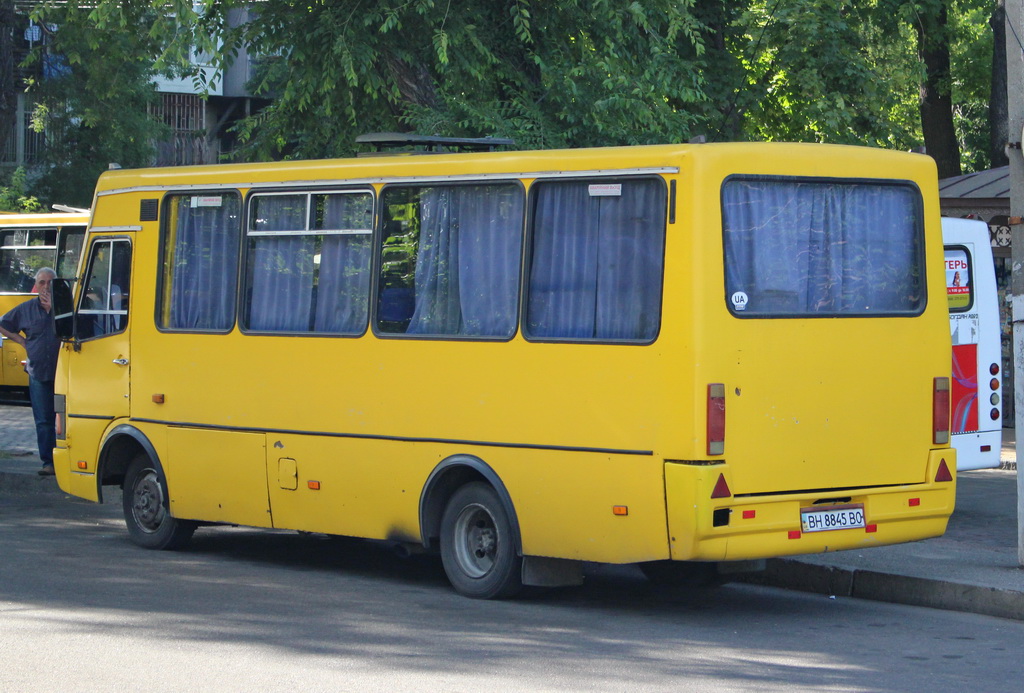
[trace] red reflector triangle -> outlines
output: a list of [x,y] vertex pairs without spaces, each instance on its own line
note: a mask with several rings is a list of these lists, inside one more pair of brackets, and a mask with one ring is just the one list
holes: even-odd
[[935,479],[936,482],[951,482],[953,478],[946,463],[945,459],[941,459],[939,467]]
[[711,498],[726,498],[732,495],[724,476],[724,474],[720,474],[717,482],[711,495]]

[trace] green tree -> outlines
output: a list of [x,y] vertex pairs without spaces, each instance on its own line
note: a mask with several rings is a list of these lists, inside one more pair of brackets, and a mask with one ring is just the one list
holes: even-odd
[[[48,127],[62,134],[61,116],[72,130],[80,124],[97,137],[95,151],[115,140],[127,151],[91,155],[87,179],[110,159],[132,164],[143,158],[153,124],[127,114],[145,112],[147,89],[142,85],[151,70],[189,74],[191,52],[203,49],[226,66],[244,44],[260,65],[251,87],[271,104],[240,124],[241,156],[256,159],[349,155],[357,134],[393,130],[455,136],[493,135],[513,138],[522,149],[681,141],[702,133],[719,140],[753,139],[857,143],[905,150],[926,143],[945,176],[958,171],[960,154],[970,169],[986,165],[989,106],[985,64],[994,64],[991,31],[984,26],[1003,0],[698,0],[462,0],[385,0],[372,4],[346,0],[203,0],[70,1],[44,3],[48,13],[65,11],[55,39],[69,56],[69,69],[96,73],[77,82],[83,102],[59,109],[56,99],[43,104]],[[248,8],[252,21],[236,24],[237,11]],[[104,81],[123,65],[125,71],[114,84]],[[102,108],[116,103],[114,117]],[[192,73],[200,89],[204,75]]]
[[367,5],[354,2],[302,3],[303,18],[297,22],[295,2],[269,2],[259,8],[259,19],[244,26],[236,38],[270,58],[256,90],[276,98],[244,131],[259,156],[277,155],[314,156],[351,153],[354,135],[373,130],[402,130],[447,135],[492,135],[512,138],[523,148],[633,144],[685,139],[703,128],[701,109],[706,102],[704,68],[706,29],[693,13],[690,1],[652,0],[645,2],[538,2],[534,0],[483,0],[453,4],[431,0],[415,0]]
[[922,130],[927,151],[936,161],[940,179],[961,174],[961,160],[953,116],[953,98],[951,58],[951,30],[949,0],[912,0],[900,3],[902,15],[915,31],[917,50],[923,69],[920,81],[920,107]]
[[918,144],[918,128],[908,91],[914,83],[914,65],[900,50],[908,41],[897,25],[885,26],[875,21],[874,3],[843,0],[751,0],[741,19],[744,35],[734,50],[743,57],[747,70],[747,94],[744,118],[747,133],[754,139],[866,144],[906,150]]
[[942,176],[958,175],[962,160],[971,171],[986,167],[1003,144],[989,144],[990,122],[999,123],[998,107],[990,112],[989,99],[1005,90],[1005,81],[989,88],[1000,76],[1002,64],[993,54],[993,33],[988,21],[996,21],[1002,0],[824,0],[750,0],[740,20],[744,32],[733,51],[742,56],[748,69],[747,94],[742,96],[745,130],[753,139],[784,139],[804,141],[860,143],[902,149],[924,146],[937,161]]
[[155,61],[162,54],[164,42],[143,30],[153,15],[146,3],[125,3],[117,21],[103,20],[102,5],[70,3],[41,3],[33,17],[47,28],[46,42],[30,59],[44,62],[44,78],[29,85],[29,92],[37,103],[32,126],[47,135],[43,171],[33,190],[43,199],[79,206],[89,206],[97,176],[113,162],[126,167],[149,165],[155,156],[155,142],[166,134],[166,128],[149,113],[157,95],[153,83]]
[[[896,21],[912,29],[912,45],[918,59],[918,84],[921,133],[928,153],[936,159],[941,177],[958,175],[965,166],[969,170],[984,169],[1002,156],[1002,140],[998,133],[1001,121],[999,102],[1005,103],[1005,61],[994,54],[993,22],[997,22],[1001,33],[1001,2],[996,0],[878,0],[879,23]],[[997,146],[992,138],[1000,139]]]
[[37,198],[28,193],[28,186],[26,181],[27,175],[24,167],[19,167],[13,171],[7,183],[0,186],[0,212],[16,212],[23,213],[43,211],[43,207]]

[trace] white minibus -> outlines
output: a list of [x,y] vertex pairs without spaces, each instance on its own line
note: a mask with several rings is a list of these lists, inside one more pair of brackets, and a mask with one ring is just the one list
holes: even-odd
[[945,252],[945,271],[952,341],[951,441],[957,452],[957,467],[959,471],[1000,467],[1002,422],[1001,389],[1001,344],[997,289],[988,226],[984,221],[956,218],[942,218],[942,227]]

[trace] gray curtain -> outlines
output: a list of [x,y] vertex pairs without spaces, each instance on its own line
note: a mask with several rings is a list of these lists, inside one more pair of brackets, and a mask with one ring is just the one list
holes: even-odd
[[420,225],[415,273],[415,307],[407,332],[417,334],[511,337],[515,333],[523,214],[523,190],[517,185],[476,185],[427,188],[420,197]]
[[[250,281],[249,316],[248,327],[253,330],[295,332],[308,330],[311,312],[315,246],[315,237],[305,235],[250,236],[249,244]],[[250,215],[250,229],[258,231],[305,231],[307,212],[306,194],[253,197]]]
[[592,191],[595,181],[545,182],[537,184],[527,309],[528,335],[537,338],[624,341],[651,341],[657,334],[660,322],[666,203],[664,183],[657,179],[600,182],[601,191],[616,190],[617,195]]
[[923,304],[923,287],[919,194],[911,186],[833,182],[798,182],[791,180],[739,179],[726,182],[722,194],[727,300],[739,292],[746,298],[744,312],[755,315],[913,313]]
[[372,195],[358,194],[278,195],[260,196],[253,199],[250,227],[257,232],[281,232],[274,235],[251,235],[248,280],[250,290],[248,327],[256,331],[360,334],[365,328],[368,300],[370,260],[370,231],[372,224]]
[[180,196],[173,198],[171,204],[177,207],[177,225],[175,242],[168,250],[168,266],[165,271],[170,273],[170,307],[166,327],[174,329],[203,330],[229,330],[233,326],[240,234],[240,201],[237,195],[220,195],[221,205],[191,207],[192,196]]
[[352,334],[362,333],[367,323],[371,254],[372,203],[372,197],[367,194],[329,195],[324,202],[323,224],[325,229],[359,231],[359,233],[349,233],[324,236],[322,241],[315,315],[313,329],[317,332]]

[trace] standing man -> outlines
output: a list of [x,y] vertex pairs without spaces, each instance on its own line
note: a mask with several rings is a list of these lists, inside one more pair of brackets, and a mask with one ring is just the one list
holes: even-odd
[[51,283],[57,274],[51,268],[41,268],[36,272],[33,290],[37,295],[34,299],[19,304],[0,319],[0,333],[24,347],[28,355],[27,370],[29,377],[29,391],[36,429],[39,454],[42,464],[39,474],[43,476],[54,476],[53,451],[55,444],[54,381],[60,342],[56,334],[51,301]]

